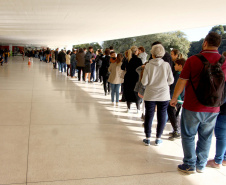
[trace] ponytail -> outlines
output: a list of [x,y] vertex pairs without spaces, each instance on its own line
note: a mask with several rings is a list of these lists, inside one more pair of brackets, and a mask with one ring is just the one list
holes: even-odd
[[128,51],[128,62],[131,60],[132,56],[132,50],[130,48]]
[[117,57],[116,61],[117,63],[118,64],[122,62],[123,56],[122,54],[118,54]]

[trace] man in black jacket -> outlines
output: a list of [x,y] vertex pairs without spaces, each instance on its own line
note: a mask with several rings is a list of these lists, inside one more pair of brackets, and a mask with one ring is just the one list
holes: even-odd
[[87,77],[88,74],[88,82],[91,83],[93,82],[90,81],[91,73],[91,66],[93,58],[92,57],[93,47],[92,48],[90,45],[89,50],[86,54],[85,57],[85,81]]
[[[59,48],[58,47],[55,51],[55,62],[54,67],[56,70],[57,67],[57,63],[58,65],[59,66],[58,57],[58,52]],[[60,67],[57,68],[61,69],[60,68]]]
[[98,54],[95,60],[96,66],[96,81],[94,82],[98,82],[100,78],[100,82],[102,82],[102,78],[99,72],[102,64],[102,58],[103,56],[102,49],[99,49],[98,52]]
[[72,51],[71,60],[70,58],[71,68],[71,77],[73,78],[75,75],[76,63],[77,65],[76,55],[77,51],[74,49]]
[[63,72],[63,68],[65,73],[66,71],[66,55],[63,50],[63,48],[58,55],[59,67],[59,72],[61,68],[61,72]]

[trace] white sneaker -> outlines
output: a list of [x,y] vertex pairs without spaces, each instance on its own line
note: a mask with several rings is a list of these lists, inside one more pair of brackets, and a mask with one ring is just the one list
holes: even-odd
[[116,102],[116,106],[120,105],[118,104],[120,103]]

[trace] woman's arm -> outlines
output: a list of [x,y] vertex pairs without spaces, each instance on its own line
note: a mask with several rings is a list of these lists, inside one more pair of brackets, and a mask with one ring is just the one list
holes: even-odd
[[168,78],[167,82],[168,80],[168,85],[169,85],[173,84],[174,80],[173,74],[171,68],[169,64],[168,67]]
[[148,66],[145,66],[142,79],[141,80],[142,85],[145,86],[148,84],[148,73],[146,67]]

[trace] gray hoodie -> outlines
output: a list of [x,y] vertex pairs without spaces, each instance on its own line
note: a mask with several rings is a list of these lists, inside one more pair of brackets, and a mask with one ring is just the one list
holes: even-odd
[[139,57],[141,59],[143,64],[147,61],[147,53],[145,52],[141,53],[138,55],[138,59]]
[[170,100],[170,94],[169,85],[171,85],[174,81],[174,79],[172,71],[170,65],[162,59],[160,58],[156,58],[151,60],[150,60],[148,64],[146,64],[144,71],[142,81],[141,79],[142,84],[146,87],[144,95],[144,100],[147,101],[166,101]]

